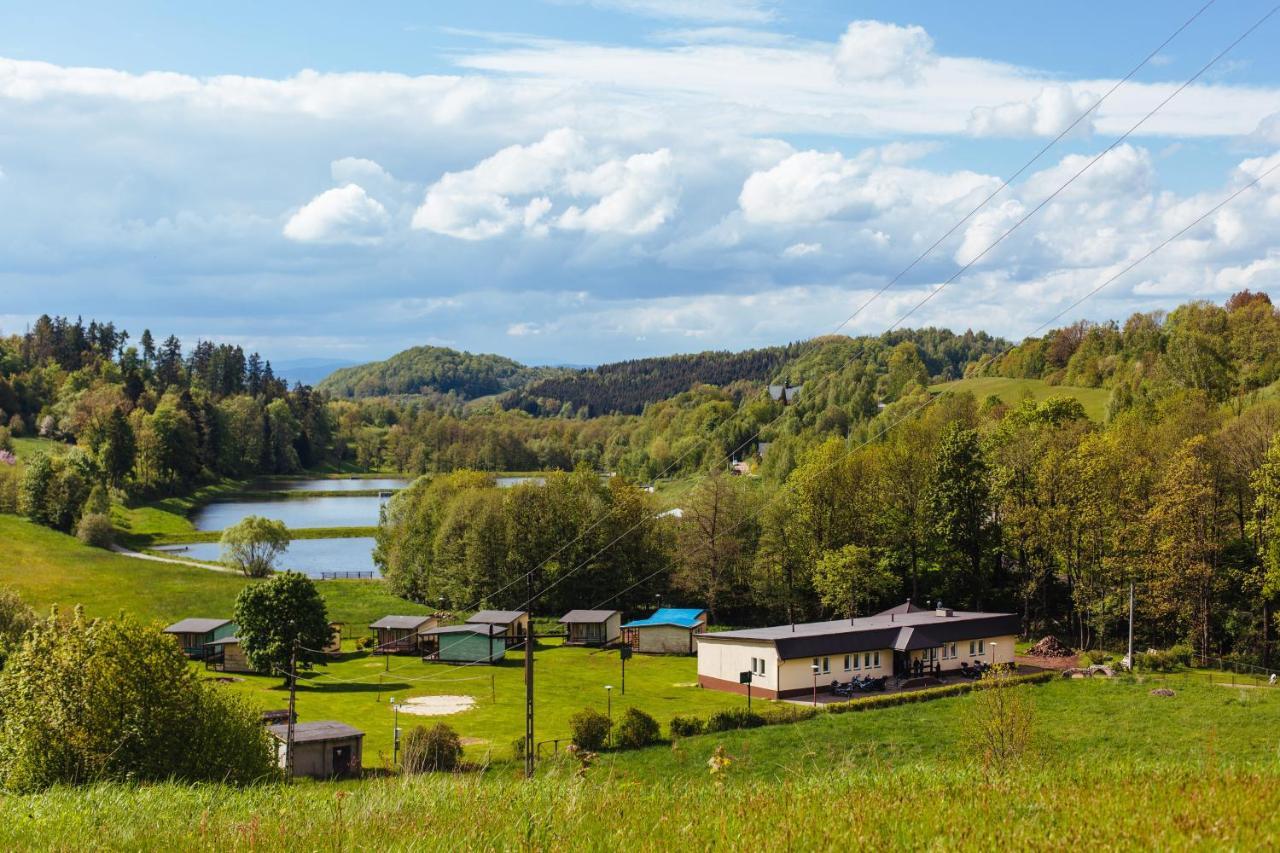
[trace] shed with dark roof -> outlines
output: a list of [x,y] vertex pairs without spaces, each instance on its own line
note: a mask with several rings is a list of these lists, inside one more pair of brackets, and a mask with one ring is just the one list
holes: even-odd
[[614,610],[576,609],[570,611],[559,619],[559,623],[566,626],[566,645],[579,645],[606,646],[618,641],[621,636],[621,612]]
[[[293,775],[325,779],[360,776],[362,768],[362,748],[364,732],[341,722],[331,721],[295,723],[293,738],[294,749],[293,762]],[[268,726],[268,730],[277,741],[279,766],[283,768],[287,767],[288,723]]]
[[377,651],[385,654],[396,653],[417,653],[419,649],[418,637],[421,632],[439,624],[439,619],[433,615],[400,616],[393,615],[384,617],[370,624],[370,629],[374,631],[377,641]]
[[420,635],[421,648],[424,659],[463,664],[497,663],[504,658],[507,645],[505,628],[500,625],[466,623],[461,625],[439,626],[428,629]]

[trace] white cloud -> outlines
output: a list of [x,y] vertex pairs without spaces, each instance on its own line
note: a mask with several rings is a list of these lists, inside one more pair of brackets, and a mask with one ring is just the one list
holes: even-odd
[[566,180],[566,188],[571,195],[596,197],[598,201],[584,210],[572,205],[559,217],[558,226],[565,229],[637,235],[652,232],[663,224],[674,212],[676,204],[676,190],[672,167],[672,156],[670,150],[662,149],[654,152],[634,155],[624,161],[614,160],[605,163],[590,172],[569,174]]
[[519,322],[511,324],[507,327],[506,334],[513,337],[522,337],[541,334],[542,330],[538,324],[527,322]]
[[782,252],[783,256],[787,258],[798,258],[822,252],[822,244],[818,243],[812,243],[802,242],[790,245]]
[[[1068,85],[1045,86],[1033,99],[1008,103],[993,107],[977,107],[970,115],[968,131],[975,136],[1055,136],[1070,128],[1097,100],[1097,96],[1088,92],[1076,92]],[[1085,136],[1094,132],[1094,117],[1091,113],[1072,129],[1072,135]]]
[[924,68],[935,63],[932,39],[924,29],[918,26],[902,26],[871,20],[851,22],[838,43],[834,60],[839,78],[848,81],[879,81],[892,80],[908,83],[918,81]]
[[384,206],[368,195],[363,188],[355,183],[324,191],[294,213],[282,231],[287,238],[300,242],[365,244],[377,242],[385,232],[389,222],[389,216]]
[[330,173],[334,183],[338,185],[355,184],[374,192],[391,190],[397,183],[394,177],[375,161],[363,158],[345,157],[331,162]]
[[560,229],[629,235],[648,234],[664,223],[674,210],[677,191],[672,170],[672,154],[666,149],[609,160],[590,150],[582,136],[569,128],[556,129],[534,144],[509,146],[464,171],[447,173],[429,187],[423,202],[413,217],[413,227],[467,240],[485,240],[522,227],[539,236],[547,234],[547,221],[555,205],[552,197],[592,198],[597,200],[586,207],[571,204],[554,219]]

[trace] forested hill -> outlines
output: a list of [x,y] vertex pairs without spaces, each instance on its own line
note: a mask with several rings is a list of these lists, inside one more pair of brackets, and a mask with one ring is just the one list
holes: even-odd
[[584,408],[589,416],[613,413],[638,414],[649,404],[672,397],[700,384],[727,386],[743,380],[757,385],[766,382],[786,364],[803,353],[811,344],[799,343],[738,352],[714,351],[639,359],[608,364],[594,368],[562,373],[537,380],[510,395],[504,402],[507,408],[517,408],[536,414],[552,415],[578,412]]
[[531,368],[506,357],[490,354],[474,354],[436,346],[418,346],[403,351],[383,361],[369,363],[337,370],[320,382],[317,388],[338,397],[352,398],[425,393],[455,394],[467,400],[500,393],[559,370],[552,368]]

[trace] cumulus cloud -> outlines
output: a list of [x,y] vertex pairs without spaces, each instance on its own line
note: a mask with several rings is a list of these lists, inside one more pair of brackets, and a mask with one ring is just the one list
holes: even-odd
[[346,185],[323,192],[294,213],[284,227],[284,236],[297,242],[368,244],[378,242],[387,229],[390,217],[383,205],[368,195],[363,188],[355,184]]
[[782,255],[787,258],[798,258],[818,253],[822,251],[822,247],[821,243],[801,242],[787,246]]
[[[1055,136],[1070,128],[1097,100],[1097,96],[1088,92],[1076,92],[1068,85],[1055,85],[1044,88],[1033,99],[1008,103],[993,107],[977,107],[971,114],[968,125],[969,133],[976,136]],[[1072,131],[1073,135],[1086,136],[1094,132],[1094,115],[1090,114],[1078,123]]]
[[937,61],[933,53],[933,40],[923,28],[918,26],[903,26],[871,20],[851,22],[837,44],[834,61],[839,78],[848,81],[877,81],[894,80],[906,83],[917,81],[923,69]]
[[630,235],[650,233],[665,222],[675,208],[676,190],[672,173],[672,154],[667,148],[623,158],[605,158],[590,149],[582,136],[569,128],[559,128],[533,144],[509,146],[464,171],[447,173],[429,187],[423,202],[413,216],[413,227],[467,240],[485,240],[522,228],[538,235],[546,235],[555,197],[592,198],[597,200],[586,207],[570,204],[554,220],[559,229]]

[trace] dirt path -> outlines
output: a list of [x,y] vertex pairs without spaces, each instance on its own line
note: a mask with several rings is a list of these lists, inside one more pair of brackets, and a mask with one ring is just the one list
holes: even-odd
[[134,551],[118,545],[112,545],[111,550],[116,553],[138,559],[146,560],[198,568],[217,572],[239,574],[235,569],[215,566],[196,561],[165,557]]

